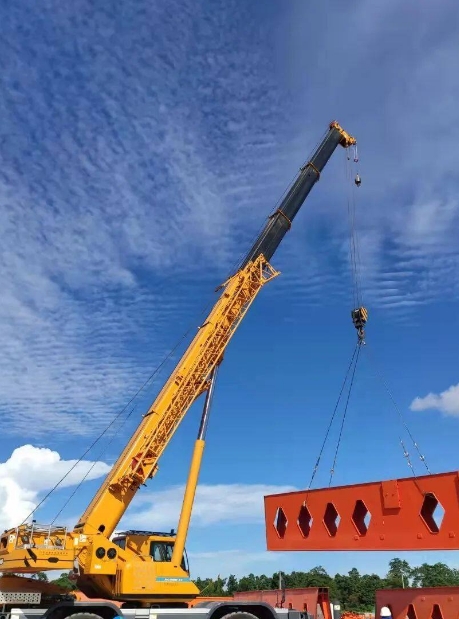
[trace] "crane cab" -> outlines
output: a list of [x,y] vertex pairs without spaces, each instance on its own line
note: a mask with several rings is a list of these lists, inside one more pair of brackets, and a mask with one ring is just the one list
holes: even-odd
[[127,561],[123,569],[118,598],[127,600],[132,599],[141,599],[143,590],[147,593],[149,597],[162,604],[174,601],[175,607],[178,601],[183,601],[185,605],[199,594],[199,590],[191,580],[187,556],[185,550],[180,565],[175,567],[172,563],[172,558],[175,539],[175,532],[158,532],[131,530],[117,533],[112,537],[111,542],[123,550]]
[[[115,534],[111,541],[116,545],[125,550],[130,548],[143,557],[150,557],[153,562],[158,563],[170,563],[172,559],[172,555],[175,541],[175,531],[172,529],[170,533],[130,530],[125,532]],[[180,568],[189,575],[189,569],[186,551],[184,551]]]

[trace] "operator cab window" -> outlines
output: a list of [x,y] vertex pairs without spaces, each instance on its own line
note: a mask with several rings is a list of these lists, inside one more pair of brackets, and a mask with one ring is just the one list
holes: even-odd
[[115,539],[114,538],[113,543],[119,547],[124,550],[126,546],[126,538],[118,538],[120,539]]
[[[174,544],[167,542],[157,542],[155,541],[150,543],[150,555],[155,562],[171,562],[172,558]],[[181,567],[184,571],[188,572],[188,564],[185,551],[182,560]]]
[[150,554],[155,562],[170,562],[172,558],[173,544],[165,542],[151,542],[150,547]]

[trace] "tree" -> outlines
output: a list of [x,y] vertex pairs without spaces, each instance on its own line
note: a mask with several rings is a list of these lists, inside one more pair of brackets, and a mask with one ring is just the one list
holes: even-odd
[[44,572],[37,572],[30,577],[33,579],[35,579],[44,582],[48,582],[48,577],[46,573]]
[[238,591],[241,592],[253,590],[257,590],[257,581],[255,576],[252,572],[248,576],[242,577],[239,581],[238,587]]
[[413,575],[413,570],[410,566],[407,561],[395,558],[389,562],[389,569],[386,578],[385,588],[402,588],[410,585],[410,580]]
[[418,587],[455,586],[459,585],[459,571],[453,568],[449,568],[446,564],[438,563],[431,565],[425,563],[413,570],[413,586]]
[[69,572],[65,572],[67,573],[61,573],[60,577],[52,581],[51,582],[56,585],[67,591],[75,590],[77,588],[76,583],[69,578]]
[[228,595],[231,595],[238,590],[238,580],[235,575],[231,575],[227,578],[226,589]]

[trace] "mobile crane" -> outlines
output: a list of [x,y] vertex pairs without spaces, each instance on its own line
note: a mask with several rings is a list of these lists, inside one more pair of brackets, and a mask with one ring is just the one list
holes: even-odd
[[[122,601],[124,609],[154,606],[167,613],[167,609],[187,609],[189,603],[200,594],[190,577],[185,546],[205,442],[205,436],[216,373],[226,347],[248,309],[263,286],[279,274],[269,262],[329,159],[338,145],[348,149],[357,142],[336,122],[331,122],[324,138],[308,162],[301,168],[297,177],[235,273],[219,287],[222,291],[217,301],[141,422],[72,532],[58,526],[42,526],[33,521],[4,532],[0,537],[0,570],[5,574],[28,574],[55,569],[73,571],[79,589],[89,598]],[[205,392],[205,403],[197,440],[194,447],[177,533],[130,531],[114,535],[116,528],[139,488],[157,472],[159,459],[191,405]],[[54,607],[46,616],[61,619],[90,611],[105,619],[110,619],[122,611],[108,603],[97,606],[92,603],[81,606],[64,602]],[[269,617],[270,607],[262,604],[247,606],[234,602],[218,606],[218,617],[248,609],[262,619]]]

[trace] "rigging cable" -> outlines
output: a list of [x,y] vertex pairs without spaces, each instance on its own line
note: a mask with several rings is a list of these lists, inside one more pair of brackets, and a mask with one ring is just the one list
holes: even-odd
[[[348,186],[348,194],[347,205],[350,235],[349,248],[354,291],[354,309],[352,313],[352,317],[354,324],[358,331],[359,338],[364,342],[365,333],[364,328],[368,315],[367,309],[363,307],[362,302],[361,263],[360,251],[356,229],[356,188],[360,186],[361,180],[358,171],[355,177],[354,183],[352,183],[352,173],[349,152],[346,159],[346,174]],[[424,455],[423,455],[406,422],[397,403],[390,390],[381,372],[377,367],[375,373],[381,381],[398,415],[403,426],[414,446],[421,461],[424,465],[428,474],[431,474]],[[415,471],[410,456],[401,437],[399,437],[404,456],[415,477]],[[357,147],[355,146],[353,163],[358,163]],[[376,366],[375,362],[372,357],[370,349],[367,354],[372,362]]]
[[[309,484],[307,490],[310,490],[314,479],[319,467],[319,466],[323,453],[333,422],[335,418],[336,414],[342,395],[347,382],[348,377],[354,363],[355,358],[358,353],[358,349],[360,348],[359,343],[357,342],[354,349],[352,357],[347,369],[344,380],[342,384],[340,392],[336,403],[330,420],[328,426],[320,451],[315,464]],[[354,370],[355,373],[355,367]]]
[[363,343],[359,341],[357,345],[357,354],[354,365],[348,392],[348,394],[342,419],[340,430],[335,452],[332,468],[330,472],[329,487],[331,486],[333,475],[334,475],[337,458],[340,446],[349,403],[351,393],[355,377],[355,374],[362,344]]
[[[326,444],[350,373],[352,374],[342,419],[332,467],[330,471],[330,486],[334,473],[346,419],[351,394],[354,383],[356,370],[361,346],[365,344],[365,333],[364,328],[368,315],[367,311],[362,305],[362,300],[360,274],[360,254],[356,232],[355,222],[356,218],[355,196],[349,188],[351,184],[352,170],[349,164],[350,159],[349,150],[345,155],[345,176],[348,189],[347,194],[347,206],[349,229],[349,256],[353,293],[354,308],[352,312],[352,319],[358,335],[358,339],[350,362],[334,409],[316,462],[314,467],[307,491],[311,489],[312,484],[319,467]],[[354,162],[358,161],[357,151],[354,149]]]
[[[371,350],[367,346],[368,356],[374,367],[374,373],[379,378],[385,389],[395,409],[404,428],[413,444],[416,451],[428,474],[432,475],[425,457],[422,453],[418,444],[409,428],[409,427],[383,375],[381,370],[378,367],[376,360],[373,356]],[[415,475],[413,466],[409,457],[409,453],[407,451],[401,438],[399,439],[404,453],[404,457],[407,458],[408,465],[412,470],[414,475]]]
[[118,428],[114,433],[111,438],[108,442],[99,453],[88,470],[79,482],[70,495],[63,504],[60,509],[56,514],[50,524],[52,526],[77,493],[92,471],[106,453],[111,445],[119,434],[120,431],[129,419],[136,408],[134,405],[128,415],[124,418]]

